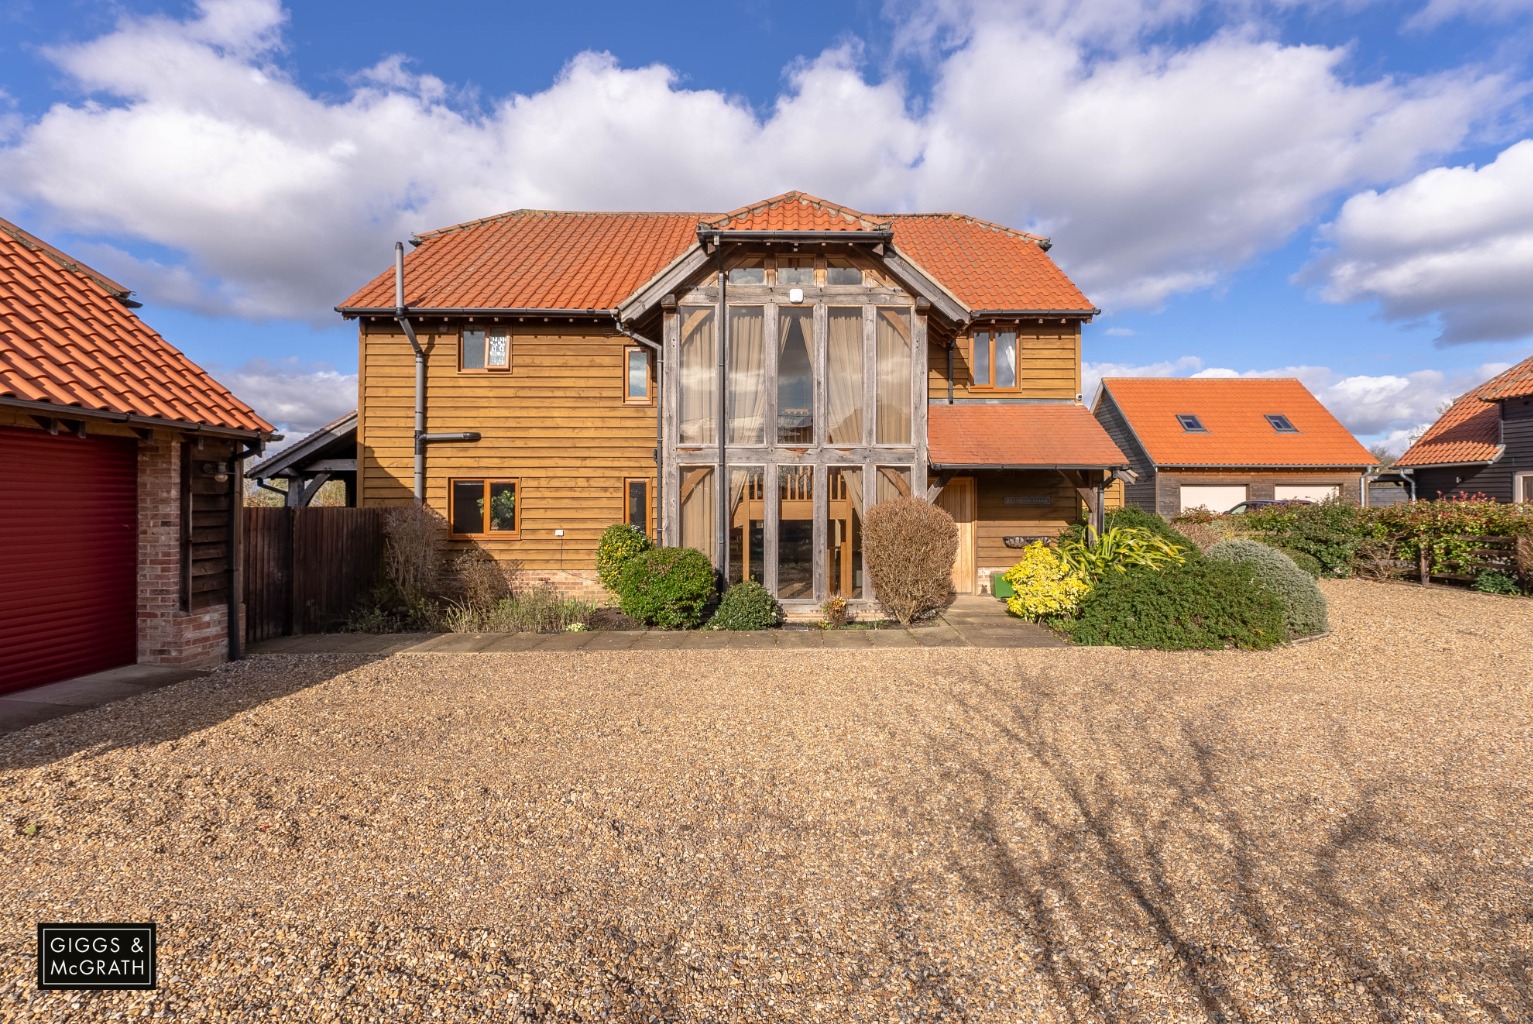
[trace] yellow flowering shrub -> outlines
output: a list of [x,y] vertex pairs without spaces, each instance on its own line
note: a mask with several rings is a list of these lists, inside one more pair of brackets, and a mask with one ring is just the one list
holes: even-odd
[[1031,619],[1075,614],[1083,597],[1090,591],[1090,584],[1070,566],[1055,550],[1036,541],[1024,549],[1021,560],[1003,574],[1014,590],[1014,595],[1007,599],[1007,607],[1012,614]]

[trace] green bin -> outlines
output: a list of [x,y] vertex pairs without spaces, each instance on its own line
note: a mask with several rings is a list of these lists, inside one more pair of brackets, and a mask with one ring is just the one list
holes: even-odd
[[995,597],[1000,600],[1006,600],[1014,595],[1014,589],[1011,583],[999,572],[990,576],[992,590]]

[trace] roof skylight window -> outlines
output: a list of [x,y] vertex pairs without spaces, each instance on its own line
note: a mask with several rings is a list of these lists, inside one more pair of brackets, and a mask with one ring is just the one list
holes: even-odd
[[1193,414],[1177,414],[1176,418],[1185,432],[1207,432],[1207,428],[1202,423],[1198,416]]
[[1278,414],[1265,414],[1266,419],[1275,431],[1286,433],[1298,433],[1297,427],[1284,415]]

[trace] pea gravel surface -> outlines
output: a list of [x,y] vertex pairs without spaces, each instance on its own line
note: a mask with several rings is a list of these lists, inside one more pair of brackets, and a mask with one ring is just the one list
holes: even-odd
[[[1270,653],[1171,654],[1115,650],[927,649],[267,657],[0,738],[0,1021],[381,1021],[1517,1021],[1533,1019],[1533,602],[1438,589],[1331,582],[1332,636]],[[161,986],[155,993],[40,991],[35,986],[37,921],[157,921]]]

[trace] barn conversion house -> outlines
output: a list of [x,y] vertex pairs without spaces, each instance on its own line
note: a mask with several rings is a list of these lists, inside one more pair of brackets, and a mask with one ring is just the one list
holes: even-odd
[[512,212],[420,234],[411,252],[336,308],[360,325],[357,496],[363,506],[421,501],[445,515],[454,544],[473,545],[566,589],[595,588],[594,554],[603,527],[626,520],[662,542],[706,551],[729,580],[758,579],[792,609],[841,595],[856,603],[874,598],[862,567],[862,518],[869,506],[897,495],[925,495],[952,511],[962,534],[954,587],[971,592],[1030,538],[1055,535],[1086,506],[1098,510],[1111,472],[1128,461],[1080,402],[1080,332],[1098,311],[1050,260],[1048,240],[963,215],[869,215],[796,192],[720,214]]

